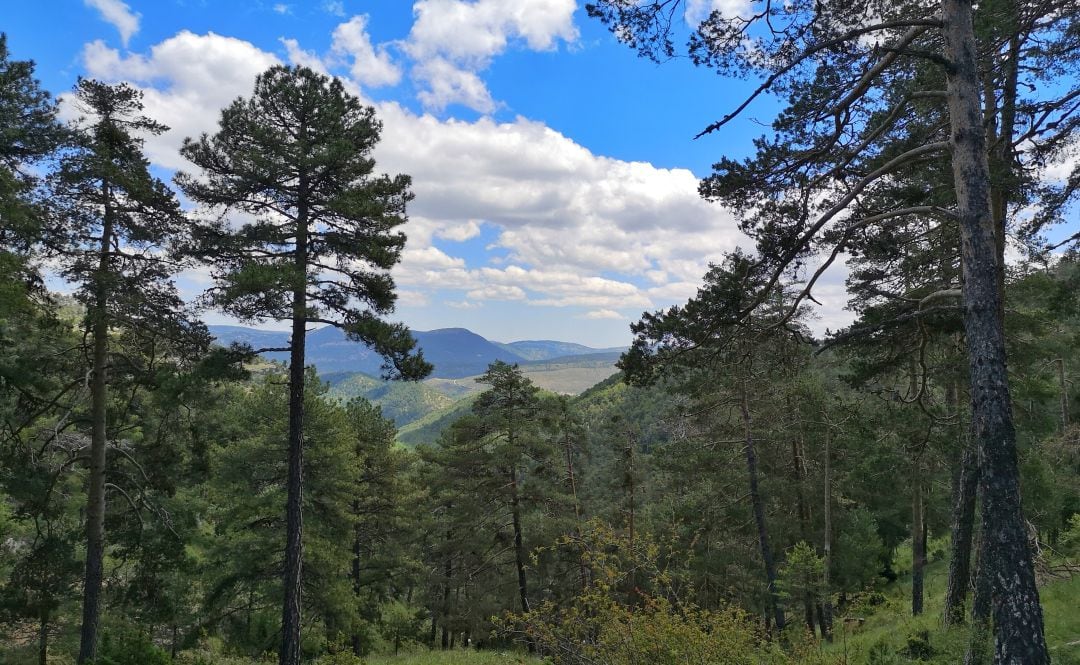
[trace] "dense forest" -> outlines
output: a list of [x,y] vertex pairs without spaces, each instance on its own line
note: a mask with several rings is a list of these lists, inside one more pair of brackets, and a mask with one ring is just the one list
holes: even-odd
[[[81,79],[63,103],[79,109],[75,119],[36,81],[32,60],[0,48],[0,663],[178,665],[549,662],[555,664],[1080,663],[1080,405],[1071,378],[1080,366],[1080,257],[1074,248],[1080,169],[1057,181],[1045,174],[1073,154],[1080,120],[1080,9],[1071,0],[898,2],[766,1],[751,19],[712,14],[688,36],[671,27],[672,2],[603,0],[587,10],[641,56],[661,61],[681,55],[724,74],[751,74],[784,108],[745,161],[721,157],[700,188],[702,196],[736,211],[752,247],[717,256],[694,298],[641,316],[613,376],[573,396],[541,389],[519,365],[498,360],[442,393],[420,382],[441,364],[392,315],[411,190],[410,176],[382,174],[371,155],[381,135],[380,119],[337,79],[300,66],[274,66],[259,76],[252,91],[221,110],[217,130],[183,142],[188,167],[166,182],[143,154],[145,138],[165,131],[132,85]],[[330,328],[381,357],[380,377],[313,368],[307,338]],[[814,335],[814,284],[837,261],[847,262],[850,327]],[[211,310],[247,323],[286,322],[286,342],[216,341],[200,317]],[[213,282],[197,300],[181,299],[175,276],[191,267],[207,271]],[[745,110],[743,104],[703,130],[708,135]],[[607,361],[577,348],[591,368]]]

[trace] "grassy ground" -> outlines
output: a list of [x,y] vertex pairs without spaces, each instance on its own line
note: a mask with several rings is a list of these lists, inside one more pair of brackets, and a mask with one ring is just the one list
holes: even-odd
[[367,659],[368,665],[522,665],[527,664],[536,665],[537,661],[521,655],[495,652],[484,652],[456,650],[445,652],[425,652],[395,656],[371,657]]
[[[932,653],[929,663],[961,663],[967,648],[969,635],[966,627],[946,631],[941,624],[948,565],[943,560],[928,566],[926,579],[925,613],[917,618],[910,615],[910,580],[905,578],[885,589],[885,602],[875,607],[854,608],[837,624],[834,643],[822,645],[822,650],[842,663],[860,664],[870,662],[870,652],[880,645],[894,655],[907,648],[909,639],[918,638],[920,633],[926,632]],[[1055,665],[1080,665],[1080,576],[1049,583],[1039,589],[1043,606],[1047,640]],[[911,662],[897,659],[897,663]]]

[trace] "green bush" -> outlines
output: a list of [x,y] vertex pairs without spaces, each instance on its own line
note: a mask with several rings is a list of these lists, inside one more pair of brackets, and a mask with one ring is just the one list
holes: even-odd
[[94,665],[172,665],[172,661],[168,653],[155,645],[148,635],[132,627],[122,626],[107,629],[102,634],[97,656]]

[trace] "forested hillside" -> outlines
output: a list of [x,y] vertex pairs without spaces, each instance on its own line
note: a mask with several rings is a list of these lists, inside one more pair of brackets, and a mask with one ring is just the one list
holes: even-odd
[[[0,41],[0,663],[101,665],[658,664],[777,665],[948,663],[1011,665],[1080,664],[1080,355],[1079,166],[1066,168],[1080,127],[1080,8],[1074,2],[757,2],[746,17],[717,2],[685,34],[671,22],[680,3],[600,0],[586,12],[644,57],[754,75],[757,87],[701,133],[717,132],[760,96],[771,96],[782,108],[744,159],[720,155],[700,194],[732,212],[747,242],[719,249],[687,299],[640,314],[623,349],[544,340],[496,343],[461,327],[415,332],[395,317],[408,231],[452,239],[408,218],[416,196],[410,175],[385,173],[375,158],[384,126],[359,87],[316,66],[273,64],[222,110],[213,131],[185,138],[171,180],[146,156],[149,142],[166,132],[137,86],[82,77],[62,102],[41,88],[28,54],[14,54]],[[846,264],[845,298],[855,321],[835,331],[815,327],[818,279],[837,261]],[[496,283],[488,290],[509,302],[526,298],[525,289]],[[469,281],[480,277],[437,251],[426,253]],[[472,218],[460,242],[488,243]],[[644,258],[639,281],[664,277]],[[245,325],[207,326],[210,315]]]

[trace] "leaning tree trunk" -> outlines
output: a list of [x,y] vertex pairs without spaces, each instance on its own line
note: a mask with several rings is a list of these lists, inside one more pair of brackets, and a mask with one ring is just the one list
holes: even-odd
[[[307,316],[306,279],[301,278],[293,291],[292,316],[292,331],[290,343],[288,457],[286,513],[286,541],[284,575],[284,592],[282,614],[282,638],[279,665],[300,665],[302,582],[302,522],[305,372],[305,349]],[[297,275],[304,277],[307,273],[307,206],[302,202],[298,207],[294,261]],[[301,177],[300,188],[302,197],[306,186],[305,179]]]
[[1044,636],[1042,612],[1020,503],[1019,474],[1007,374],[1000,291],[997,287],[997,266],[994,222],[990,202],[990,178],[976,64],[976,44],[972,16],[972,0],[942,0],[951,130],[952,160],[962,240],[965,315],[964,319],[969,358],[972,405],[972,439],[979,446],[982,469],[984,557],[982,563],[991,574],[993,613],[996,628],[995,662],[1001,664],[1043,665],[1050,662]]
[[78,661],[81,665],[96,659],[98,631],[100,617],[104,559],[104,522],[106,505],[107,422],[108,382],[107,378],[109,274],[111,266],[111,251],[113,240],[113,216],[110,186],[107,181],[102,184],[104,211],[97,272],[94,277],[95,302],[91,311],[93,342],[91,392],[91,414],[92,426],[87,495],[86,522],[87,551],[85,565],[81,634]]
[[769,541],[763,501],[759,488],[756,450],[752,430],[752,421],[749,409],[747,391],[743,386],[740,403],[740,411],[743,419],[745,440],[745,454],[749,479],[749,490],[767,582],[769,595],[775,624],[778,631],[782,631],[785,626],[785,616],[778,597],[776,567]]

